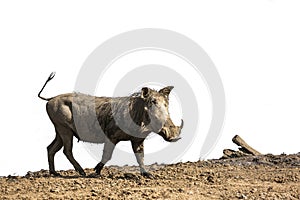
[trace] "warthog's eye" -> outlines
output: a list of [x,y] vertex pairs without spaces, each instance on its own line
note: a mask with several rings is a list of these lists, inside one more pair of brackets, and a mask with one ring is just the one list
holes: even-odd
[[152,104],[157,105],[157,100],[156,99],[152,99],[151,102]]

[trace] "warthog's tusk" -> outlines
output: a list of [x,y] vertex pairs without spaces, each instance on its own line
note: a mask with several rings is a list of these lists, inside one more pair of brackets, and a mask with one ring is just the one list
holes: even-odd
[[181,118],[181,123],[180,128],[182,129],[184,125],[184,122]]

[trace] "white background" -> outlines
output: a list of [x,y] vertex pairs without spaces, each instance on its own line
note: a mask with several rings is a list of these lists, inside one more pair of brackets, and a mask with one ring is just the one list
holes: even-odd
[[[38,92],[51,71],[58,72],[55,78],[47,87],[43,95],[48,97],[67,92],[73,91],[77,76],[82,64],[90,53],[105,40],[123,32],[141,28],[160,28],[172,30],[185,35],[199,44],[208,54],[216,65],[224,85],[226,97],[226,118],[221,138],[208,158],[219,158],[224,148],[236,148],[231,139],[235,134],[239,134],[252,146],[263,153],[299,153],[300,113],[300,59],[299,55],[300,51],[300,1],[258,0],[246,1],[236,0],[203,2],[199,1],[136,1],[111,1],[105,3],[97,1],[9,1],[0,3],[0,26],[1,106],[0,171],[0,175],[17,174],[48,168],[46,148],[54,138],[54,129],[45,112],[45,102],[37,98]],[[83,167],[93,167],[97,163],[85,150],[80,143],[75,143],[73,154]],[[56,157],[56,169],[73,168],[60,150]],[[198,152],[189,151],[187,157],[191,160],[197,160]]]

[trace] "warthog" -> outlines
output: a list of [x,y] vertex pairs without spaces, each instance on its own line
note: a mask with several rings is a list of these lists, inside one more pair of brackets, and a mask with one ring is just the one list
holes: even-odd
[[96,97],[79,93],[71,93],[63,94],[50,98],[41,97],[41,93],[49,81],[56,75],[52,72],[37,96],[40,98],[47,101],[46,109],[50,119],[54,125],[56,133],[56,137],[47,148],[49,168],[50,173],[57,176],[61,175],[55,171],[54,160],[55,155],[63,146],[65,155],[79,173],[84,176],[86,175],[83,169],[74,158],[72,152],[73,140],[73,136],[82,141],[96,143],[104,143],[103,153],[101,162],[98,163],[94,169],[97,175],[99,175],[103,167],[111,158],[115,145],[121,141],[131,141],[132,147],[139,165],[142,176],[152,176],[146,170],[144,164],[144,139],[153,131],[161,136],[167,141],[174,142],[180,139],[179,135],[183,126],[183,119],[180,126],[175,126],[170,117],[168,108],[169,102],[169,95],[173,87],[169,86],[158,91],[145,87],[141,89],[141,91],[125,97]]

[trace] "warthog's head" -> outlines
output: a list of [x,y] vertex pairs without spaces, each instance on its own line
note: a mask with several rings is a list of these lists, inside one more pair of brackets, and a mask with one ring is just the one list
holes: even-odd
[[158,134],[164,138],[164,140],[171,142],[175,142],[181,138],[179,136],[183,127],[183,119],[180,126],[175,126],[170,117],[169,110],[169,95],[171,91],[174,87],[172,86],[168,86],[158,91],[150,89],[146,87],[142,88],[141,95],[141,96],[145,103],[145,108],[144,106],[145,111],[147,111],[150,121],[149,126],[151,127],[151,131],[152,131]]

